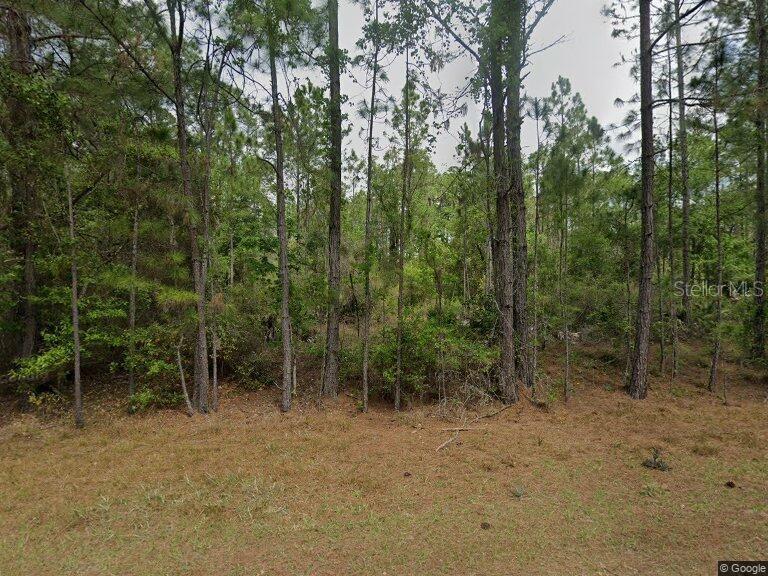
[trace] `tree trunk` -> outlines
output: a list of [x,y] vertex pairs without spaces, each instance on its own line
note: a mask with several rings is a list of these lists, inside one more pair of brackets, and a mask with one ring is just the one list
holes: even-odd
[[465,315],[469,296],[468,245],[468,231],[469,227],[468,216],[466,207],[469,200],[466,193],[462,193],[461,203],[463,207],[459,208],[462,225],[461,251],[462,269],[462,315]]
[[371,297],[370,271],[372,263],[372,238],[371,223],[373,164],[373,136],[376,108],[380,45],[378,26],[379,18],[379,1],[375,0],[374,17],[374,23],[376,27],[372,68],[372,78],[368,124],[366,186],[365,244],[364,285],[363,353],[362,398],[364,412],[368,412],[369,388],[370,325],[372,304]]
[[[520,380],[530,389],[533,384],[530,356],[527,301],[528,261],[527,230],[524,177],[522,163],[521,138],[522,117],[521,108],[521,81],[519,72],[522,55],[520,51],[513,49],[512,60],[507,65],[507,115],[506,119],[510,182],[513,198],[513,222],[514,310],[513,314],[516,339],[516,350],[518,357],[516,364]],[[512,17],[509,24],[512,35],[520,25],[520,13],[513,9],[509,11]],[[513,47],[521,41],[513,37],[511,43]]]
[[218,351],[220,344],[215,321],[212,332],[212,409],[214,412],[218,411],[219,405],[219,386],[218,363]]
[[[664,325],[664,275],[663,264],[661,255],[657,252],[656,259],[656,275],[657,281],[658,303],[659,340],[659,367],[660,373],[663,373],[666,362],[666,335]],[[657,211],[656,218],[657,225],[659,220]]]
[[671,345],[672,377],[676,379],[678,368],[678,326],[676,296],[673,292],[676,288],[675,261],[675,247],[674,224],[673,218],[674,212],[673,160],[673,144],[674,140],[672,90],[672,65],[671,38],[669,34],[667,38],[668,68],[668,92],[670,99],[668,110],[668,161],[667,204],[668,211],[667,220],[669,275],[671,291],[669,306],[671,329]]
[[721,185],[720,162],[720,137],[718,113],[719,83],[719,60],[715,65],[714,75],[713,108],[712,112],[715,149],[714,153],[715,173],[715,202],[717,257],[717,284],[716,307],[716,319],[714,329],[713,348],[712,353],[708,387],[710,392],[716,392],[718,376],[718,368],[721,350],[721,340],[720,331],[722,319],[722,305],[723,271],[724,258],[722,238],[721,209]]
[[410,194],[411,166],[410,99],[411,84],[410,73],[410,49],[406,48],[406,75],[404,95],[404,141],[402,187],[399,222],[398,265],[397,264],[398,280],[397,323],[396,372],[394,409],[398,412],[401,408],[402,366],[404,287],[404,266],[406,235],[406,219],[407,205]]
[[279,260],[279,271],[281,283],[281,320],[283,364],[281,410],[285,412],[289,411],[291,406],[293,353],[292,351],[291,322],[289,303],[290,295],[290,283],[288,261],[288,238],[286,220],[286,209],[284,175],[284,154],[282,116],[279,100],[274,40],[270,39],[269,59],[271,86],[273,126],[276,152],[276,194],[278,217]]
[[437,310],[440,327],[438,334],[437,352],[438,360],[438,399],[441,406],[447,405],[447,394],[445,364],[445,336],[443,332],[443,281],[442,270],[434,268],[435,285],[437,294]]
[[[191,206],[200,208],[198,199],[193,192],[188,149],[187,126],[182,65],[185,14],[182,1],[175,2],[168,0],[169,16],[171,24],[172,36],[170,43],[172,62],[174,90],[174,102],[176,114],[177,141],[183,193]],[[197,327],[194,363],[194,378],[193,401],[196,408],[201,412],[208,412],[208,352],[207,348],[205,267],[198,242],[198,230],[194,213],[187,212],[188,227],[193,280],[196,295]]]
[[[212,76],[212,56],[209,49],[212,44],[212,31],[210,3],[206,0],[203,5],[208,24],[209,33],[203,80],[203,90],[201,94],[203,102],[203,113],[202,124],[204,135],[204,175],[199,200],[202,218],[203,251],[200,268],[202,277],[199,281],[202,287],[198,297],[204,311],[206,302],[208,271],[210,260],[210,237],[211,223],[210,218],[212,154],[216,110],[219,98],[221,77],[227,56],[226,50],[221,54],[216,76]],[[204,381],[198,381],[196,386],[200,403],[200,409],[203,413],[208,411],[208,361],[207,328],[204,316],[202,335],[198,334],[198,355],[203,356],[205,375]],[[215,83],[211,90],[211,80]]]
[[138,247],[139,211],[139,206],[137,201],[134,211],[132,235],[131,262],[131,283],[129,295],[129,335],[128,358],[129,382],[129,396],[133,396],[136,392],[135,375],[136,344],[135,339],[136,313],[136,293],[137,271]]
[[536,377],[538,366],[538,345],[539,337],[538,314],[539,263],[539,232],[541,224],[541,142],[540,123],[541,115],[540,102],[537,98],[534,102],[534,115],[536,123],[536,141],[537,139],[535,174],[535,200],[534,233],[533,276],[533,323],[531,369],[531,376],[534,392],[536,385]]
[[74,405],[75,425],[79,428],[84,426],[83,407],[81,383],[81,351],[79,319],[78,277],[75,210],[70,180],[66,177],[66,186],[68,205],[68,213],[71,265],[71,316],[73,336],[73,353]]
[[626,328],[624,336],[625,365],[624,372],[624,382],[626,386],[630,378],[632,367],[632,341],[630,329],[632,314],[631,271],[631,249],[629,231],[629,213],[631,206],[625,201],[623,209],[624,251],[625,300],[625,316]]
[[[515,224],[512,220],[512,193],[504,146],[505,142],[505,97],[500,58],[503,52],[500,28],[503,22],[503,8],[501,0],[493,0],[491,4],[491,41],[489,61],[492,116],[492,124],[494,186],[496,190],[496,216],[497,222],[496,237],[497,253],[495,274],[496,274],[497,303],[499,307],[500,345],[499,387],[504,400],[510,404],[518,401],[518,393],[516,379],[514,317],[514,271],[512,246]],[[519,74],[519,67],[513,66],[514,75]],[[515,31],[511,29],[510,34],[516,37]],[[515,79],[509,79],[510,84],[515,83]],[[513,4],[518,7],[517,0]]]
[[232,288],[234,284],[234,275],[235,277],[234,268],[235,268],[234,261],[234,243],[233,234],[234,233],[230,232],[229,237],[229,268],[228,273],[229,287]]
[[329,41],[328,53],[329,59],[330,94],[329,112],[330,120],[330,143],[329,156],[331,176],[331,186],[329,214],[328,273],[328,302],[326,348],[323,382],[323,391],[326,396],[334,397],[338,396],[339,380],[339,363],[340,341],[339,333],[340,313],[339,307],[340,297],[340,257],[341,223],[342,169],[341,147],[342,143],[340,79],[340,59],[338,17],[338,0],[328,0]]
[[[36,275],[34,258],[37,247],[33,228],[36,212],[36,191],[30,168],[24,160],[8,163],[8,172],[12,193],[12,224],[15,231],[13,245],[19,259],[23,264],[23,277],[20,288],[19,311],[23,325],[22,339],[20,349],[20,356],[26,358],[34,353],[37,340],[37,322],[34,298],[36,287]],[[6,51],[10,68],[13,72],[22,76],[32,75],[31,34],[30,25],[25,15],[14,7],[5,7]],[[8,114],[11,121],[5,136],[14,150],[19,150],[34,138],[28,111],[22,102],[12,96],[7,99]]]
[[766,114],[765,110],[766,90],[768,86],[768,34],[766,28],[765,0],[755,0],[755,23],[758,48],[758,68],[756,116],[755,120],[757,167],[755,198],[756,209],[755,266],[755,304],[753,354],[756,359],[765,357],[766,335],[766,300],[765,296],[766,264],[768,257],[767,235],[766,182]]
[[675,28],[676,44],[678,107],[679,119],[678,138],[681,169],[682,211],[682,234],[683,294],[684,319],[687,325],[692,321],[691,284],[690,239],[689,235],[690,225],[690,196],[688,150],[687,125],[685,95],[685,74],[682,39],[682,26],[680,19],[683,0],[674,0],[676,24]]
[[181,348],[183,340],[183,336],[182,336],[177,347],[176,353],[177,361],[177,366],[179,370],[183,396],[187,410],[187,414],[191,417],[194,413],[194,409],[191,401],[189,397],[183,366],[181,351]]
[[565,349],[565,364],[563,384],[565,401],[568,402],[571,396],[571,385],[570,378],[571,364],[570,329],[568,303],[569,305],[568,286],[569,230],[569,207],[568,184],[567,182],[562,191],[563,205],[563,209],[561,221],[561,235],[560,258],[561,263],[560,280],[561,289],[560,298],[560,304],[563,326]]
[[653,104],[652,52],[651,43],[651,0],[640,0],[640,65],[642,157],[641,162],[641,250],[635,345],[629,391],[630,395],[637,400],[647,396],[648,360],[651,318],[652,279],[654,262],[654,199],[653,195],[654,171]]

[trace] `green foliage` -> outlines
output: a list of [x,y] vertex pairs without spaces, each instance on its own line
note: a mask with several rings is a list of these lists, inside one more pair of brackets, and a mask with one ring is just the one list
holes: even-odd
[[[140,390],[130,402],[137,410],[179,402],[161,391],[178,383],[177,346],[186,367],[193,352],[199,310],[191,269],[204,263],[207,328],[227,375],[251,390],[277,383],[281,369],[281,290],[278,261],[275,142],[271,95],[254,87],[271,51],[280,72],[279,108],[284,140],[292,337],[302,364],[313,367],[322,363],[327,305],[328,218],[330,193],[328,89],[298,72],[325,62],[326,15],[307,0],[227,0],[217,7],[215,34],[208,27],[206,4],[183,1],[187,16],[181,68],[191,190],[184,194],[167,20],[150,2],[104,2],[97,17],[78,3],[25,2],[23,16],[34,39],[29,71],[13,69],[7,53],[0,60],[0,333],[0,363],[29,393],[32,382],[64,379],[72,369],[71,268],[77,266],[83,368],[105,373],[133,372]],[[450,46],[432,42],[434,20],[423,5],[384,2],[376,23],[372,3],[365,2],[364,54],[346,63],[371,67],[373,45],[381,45],[380,63],[388,62],[410,46],[414,73],[403,86],[389,87],[386,69],[379,69],[370,188],[370,246],[365,241],[369,165],[363,147],[348,147],[342,211],[342,368],[350,383],[359,378],[362,359],[360,337],[366,272],[370,274],[373,393],[390,396],[395,376],[399,250],[403,250],[403,374],[406,395],[434,398],[446,391],[460,398],[495,393],[499,309],[494,293],[495,198],[490,114],[484,110],[478,127],[460,127],[455,166],[439,168],[432,159],[436,138],[462,110],[426,81],[451,59]],[[569,80],[557,77],[548,96],[528,101],[528,119],[538,130],[537,150],[525,144],[525,191],[529,319],[536,313],[537,345],[556,339],[566,326],[586,340],[611,344],[616,362],[633,330],[640,233],[637,166],[623,157]],[[720,102],[720,182],[725,284],[751,282],[755,275],[755,98],[748,94],[754,79],[754,49],[747,34],[727,34],[721,91],[738,95]],[[713,282],[718,276],[713,120],[704,103],[715,102],[711,67],[699,68],[689,89],[703,106],[689,112],[692,263],[697,281]],[[681,324],[670,309],[681,270],[679,144],[661,130],[659,148],[672,143],[671,165],[659,154],[655,189],[658,248],[653,327],[657,345]],[[726,353],[748,355],[755,317],[754,297],[727,293],[720,323],[713,295],[697,296],[687,338],[722,338]],[[453,2],[454,24],[465,26],[479,45],[504,30],[501,23],[484,22],[486,11]],[[411,188],[402,200],[406,94],[410,103]],[[33,310],[37,334],[31,357],[19,359],[27,303]],[[727,29],[737,26],[743,16],[722,5],[712,14]],[[471,77],[466,95],[485,106],[484,77]],[[74,240],[70,239],[67,187],[73,194]],[[370,102],[351,102],[363,120],[371,118]],[[25,262],[34,273],[30,295],[24,295]],[[343,124],[352,143],[354,123],[350,117]]]
[[[405,318],[403,326],[403,393],[422,398],[438,398],[440,378],[445,378],[446,386],[454,391],[469,380],[489,374],[497,357],[497,351],[485,343],[475,339],[457,322],[431,314],[425,317],[418,314],[411,314]],[[396,329],[388,328],[384,331],[382,340],[372,347],[372,362],[382,377],[375,392],[388,396],[392,393],[396,371]]]
[[11,372],[11,377],[20,381],[20,388],[27,388],[27,382],[61,376],[69,371],[73,355],[70,325],[57,333],[43,333],[45,347],[41,353],[27,358],[22,358],[17,361],[17,366]]
[[184,401],[182,393],[177,390],[163,389],[143,388],[132,395],[129,399],[129,413],[135,413],[142,412],[152,408],[157,409],[170,408],[174,408],[182,405]]

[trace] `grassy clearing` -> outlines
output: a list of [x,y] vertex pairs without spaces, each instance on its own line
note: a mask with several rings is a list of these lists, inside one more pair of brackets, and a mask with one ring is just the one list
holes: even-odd
[[[477,423],[438,453],[435,449],[452,435],[443,429],[458,425],[436,417],[431,407],[397,415],[381,406],[366,415],[358,414],[349,398],[321,410],[305,404],[288,416],[278,415],[271,392],[240,395],[229,389],[219,414],[191,419],[170,410],[135,418],[107,409],[83,431],[72,430],[68,422],[44,422],[31,415],[10,415],[0,430],[0,575],[192,575],[483,574],[713,574],[718,558],[764,558],[768,549],[768,423],[763,385],[743,383],[733,387],[729,406],[689,383],[656,383],[651,399],[640,404],[577,373],[577,396],[568,406],[556,405],[546,413],[524,404]],[[640,466],[657,446],[672,470],[664,473]]]

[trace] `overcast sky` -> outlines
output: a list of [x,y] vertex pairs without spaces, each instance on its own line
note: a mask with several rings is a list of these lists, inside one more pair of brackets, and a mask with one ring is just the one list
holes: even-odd
[[[562,43],[534,57],[529,70],[530,74],[526,80],[525,91],[529,96],[548,96],[552,83],[561,75],[570,79],[574,90],[580,92],[590,115],[595,115],[604,126],[620,121],[625,112],[616,108],[613,103],[617,97],[628,98],[637,90],[626,66],[615,67],[622,54],[629,55],[633,47],[624,40],[611,38],[611,24],[599,13],[606,0],[558,0],[547,17],[542,21],[533,39],[535,45],[546,45],[563,35],[567,36]],[[345,0],[340,1],[340,45],[352,54],[356,52],[355,43],[360,36],[363,19],[360,8]],[[435,157],[436,163],[443,168],[453,164],[458,132],[463,120],[453,121],[448,133],[439,134]],[[366,96],[365,89],[346,75],[342,82],[342,90],[350,99],[349,119],[357,123],[344,146],[364,151],[357,135],[360,121],[355,119],[350,106]],[[462,86],[468,74],[472,73],[472,63],[468,59],[453,65],[434,77],[435,85],[442,85],[444,92]],[[389,92],[398,94],[404,78],[402,63],[397,63],[388,72],[391,79]],[[535,144],[535,132],[530,121],[523,131],[524,150]],[[478,118],[477,106],[471,103],[466,120],[472,130],[476,130]],[[361,75],[359,70],[350,73]]]

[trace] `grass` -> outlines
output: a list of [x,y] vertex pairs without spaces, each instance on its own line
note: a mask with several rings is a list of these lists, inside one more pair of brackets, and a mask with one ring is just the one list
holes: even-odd
[[[0,433],[0,575],[232,575],[443,574],[447,575],[566,574],[714,574],[718,558],[760,559],[768,549],[768,430],[764,386],[746,383],[731,386],[728,406],[683,379],[672,385],[657,379],[649,400],[637,403],[603,386],[606,375],[593,372],[578,373],[576,395],[566,407],[558,401],[545,413],[526,403],[479,422],[439,452],[435,449],[453,434],[444,430],[462,423],[439,419],[431,406],[395,416],[387,406],[375,406],[369,414],[359,414],[348,397],[319,409],[306,402],[284,417],[277,412],[275,392],[240,393],[226,388],[220,413],[189,419],[172,410],[132,416],[104,407],[82,432],[72,428],[68,420],[42,419],[30,414],[5,414]],[[668,472],[652,471],[640,465],[657,446],[672,469]],[[724,376],[737,378],[735,366]]]

